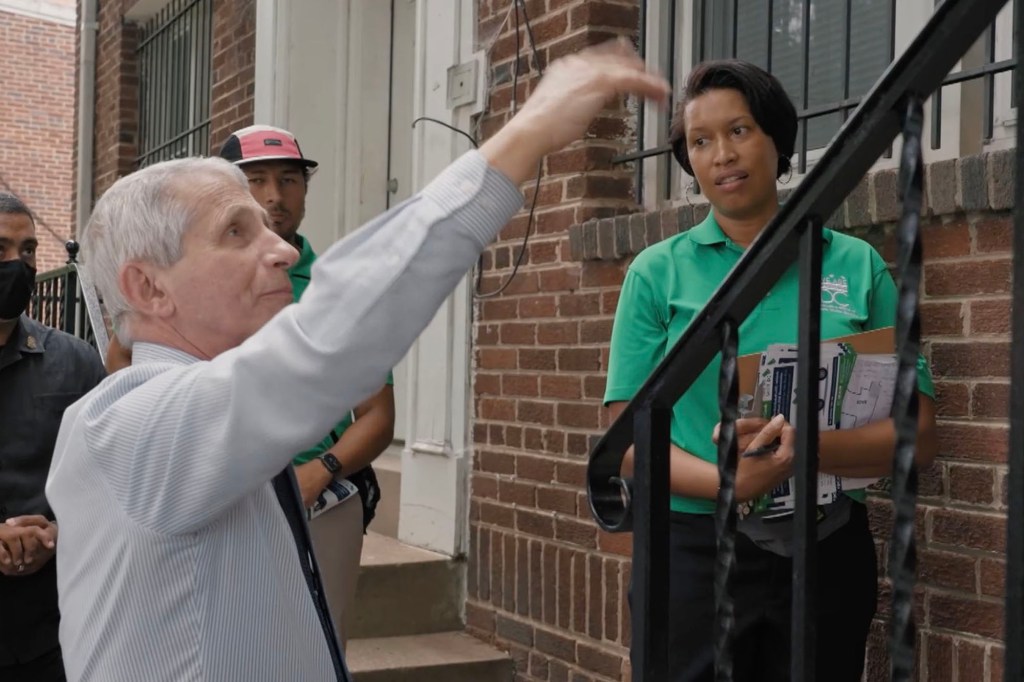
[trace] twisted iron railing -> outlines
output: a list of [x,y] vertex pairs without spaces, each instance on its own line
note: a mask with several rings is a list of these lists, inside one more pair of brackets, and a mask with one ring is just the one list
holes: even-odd
[[[764,230],[592,451],[588,468],[588,490],[592,513],[602,528],[611,532],[633,531],[633,682],[661,682],[668,678],[668,548],[670,420],[672,407],[720,351],[722,355],[720,388],[722,421],[719,456],[721,483],[716,514],[717,530],[715,657],[718,681],[732,680],[730,648],[733,624],[729,582],[734,561],[736,441],[733,426],[737,413],[737,329],[777,280],[800,259],[800,303],[798,389],[804,394],[816,394],[820,327],[821,227],[902,130],[901,187],[903,210],[899,231],[899,298],[897,326],[898,377],[893,412],[897,434],[893,468],[894,521],[889,567],[893,585],[893,615],[889,641],[892,680],[910,680],[914,658],[913,590],[915,581],[914,512],[916,503],[917,359],[920,331],[918,311],[921,259],[919,224],[922,195],[922,101],[942,84],[953,67],[994,20],[1007,0],[945,0],[906,51],[890,66],[841,129],[823,155]],[[817,469],[817,413],[812,401],[798,401],[797,434],[791,677],[795,682],[815,681],[815,635],[816,539],[814,518]],[[1015,306],[1011,404],[1010,519],[1024,519],[1024,337],[1024,306]],[[1009,529],[1007,586],[1006,679],[1024,680],[1024,528],[1011,522]],[[1024,254],[1014,250],[1014,300],[1024,300]],[[634,479],[620,479],[624,453],[635,443]],[[1015,235],[1024,239],[1024,217],[1016,213]],[[1017,167],[1024,151],[1024,134],[1018,126]],[[1017,174],[1016,198],[1024,200],[1024,178]],[[1018,35],[1024,17],[1014,14]],[[1019,69],[1015,93],[1022,92]]]
[[77,259],[80,246],[75,240],[69,240],[64,244],[69,258],[63,267],[37,274],[35,291],[31,297],[27,313],[30,317],[46,325],[66,332],[89,342],[93,347],[97,347],[97,341],[83,296]]

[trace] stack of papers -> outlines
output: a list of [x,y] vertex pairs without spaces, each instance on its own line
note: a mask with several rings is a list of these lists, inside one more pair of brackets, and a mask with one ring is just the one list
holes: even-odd
[[[854,428],[889,417],[892,405],[898,362],[894,354],[858,354],[850,343],[828,342],[821,345],[817,395],[812,398],[817,400],[820,431]],[[797,389],[797,346],[774,343],[761,354],[751,413],[769,419],[778,414],[783,414],[789,423],[796,427],[797,403],[803,397]],[[791,478],[766,495],[754,501],[750,511],[762,514],[767,518],[791,515],[795,507],[795,479]],[[817,503],[823,505],[832,503],[846,490],[862,489],[876,482],[878,478],[849,478],[819,473]]]

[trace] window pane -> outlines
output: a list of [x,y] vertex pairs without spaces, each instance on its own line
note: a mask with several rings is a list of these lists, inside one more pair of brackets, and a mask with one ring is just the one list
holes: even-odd
[[[894,0],[810,0],[808,91],[806,103],[804,99],[804,32],[805,0],[741,0],[739,15],[733,18],[734,1],[704,1],[703,54],[705,59],[731,57],[735,43],[735,55],[764,67],[768,66],[768,2],[772,4],[770,71],[779,79],[799,110],[834,105],[847,98],[863,96],[874,83],[891,61],[893,27],[892,22]],[[808,143],[810,150],[826,146],[843,122],[842,112],[815,117],[808,122]],[[848,3],[850,20],[846,21]],[[846,57],[849,44],[849,65]]]

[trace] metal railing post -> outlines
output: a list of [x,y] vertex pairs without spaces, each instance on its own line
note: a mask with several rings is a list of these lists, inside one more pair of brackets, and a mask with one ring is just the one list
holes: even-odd
[[668,407],[648,405],[634,413],[634,429],[636,436],[634,451],[634,473],[632,492],[635,520],[633,532],[632,611],[633,678],[634,682],[662,682],[670,677],[668,666],[669,562],[668,547],[670,494],[669,489],[671,411]]
[[822,246],[822,227],[820,218],[809,217],[800,242],[800,259],[797,387],[803,397],[797,401],[796,424],[797,428],[796,453],[794,470],[796,503],[793,536],[794,547],[792,589],[791,654],[790,664],[791,678],[794,682],[814,682],[816,678],[816,647],[817,525],[816,521],[818,464],[820,338]]

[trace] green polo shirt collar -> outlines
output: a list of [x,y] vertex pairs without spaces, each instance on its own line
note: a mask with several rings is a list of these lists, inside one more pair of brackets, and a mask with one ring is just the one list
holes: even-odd
[[296,245],[300,253],[298,260],[288,271],[293,289],[293,300],[298,301],[311,280],[311,269],[316,259],[316,255],[309,241],[301,235],[296,234]]
[[[714,245],[724,243],[734,246],[736,246],[734,242],[725,234],[719,225],[712,210],[703,221],[689,230],[687,234],[691,242],[700,245]],[[822,236],[825,243],[832,243],[832,232],[829,228],[822,229]]]

